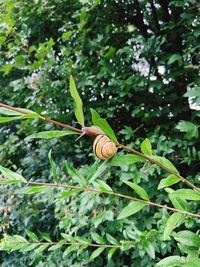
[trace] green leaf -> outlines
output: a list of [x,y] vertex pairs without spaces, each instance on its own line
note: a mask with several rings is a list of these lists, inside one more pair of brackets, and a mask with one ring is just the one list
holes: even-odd
[[154,247],[149,240],[146,240],[144,243],[144,245],[145,249],[149,256],[153,259],[155,259],[155,251]]
[[78,246],[74,245],[69,245],[71,246],[68,246],[65,250],[63,254],[63,258],[66,257],[70,252],[71,254],[71,250],[72,251]]
[[92,108],[90,109],[92,116],[92,121],[94,126],[98,126],[106,135],[108,135],[113,142],[118,142],[113,130],[112,129],[105,119],[101,118],[99,114],[93,109]]
[[107,255],[108,257],[108,262],[110,260],[115,251],[116,251],[117,247],[114,247],[110,249]]
[[4,177],[8,179],[9,180],[18,180],[18,182],[24,182],[26,181],[23,176],[22,176],[19,174],[12,171],[7,168],[3,167],[0,165],[0,171]]
[[145,206],[148,204],[142,202],[136,201],[131,201],[120,213],[117,218],[118,220],[121,219],[125,218],[132,215],[136,213],[140,210]]
[[178,54],[173,54],[168,61],[167,64],[170,65],[177,61],[178,61],[179,65],[181,65],[182,61],[182,59],[180,55]]
[[175,184],[181,180],[183,180],[179,178],[172,174],[168,176],[168,177],[161,180],[158,186],[158,190],[161,189],[165,187],[171,186],[171,185]]
[[68,130],[64,130],[66,131],[45,131],[33,134],[25,138],[25,140],[34,139],[32,138],[48,139],[60,137],[73,134],[78,134],[77,132]]
[[62,40],[65,41],[69,39],[75,31],[68,31],[62,34]]
[[86,238],[78,236],[77,237],[76,235],[75,240],[80,243],[90,244],[90,243]]
[[187,230],[186,230],[179,232],[174,235],[175,240],[183,244],[184,245],[189,246],[193,246],[199,248],[200,246],[200,236],[199,236],[192,232]]
[[167,221],[166,226],[164,232],[164,240],[167,240],[170,234],[173,230],[176,225],[181,219],[184,215],[181,213],[177,212],[173,214],[172,214]]
[[91,234],[93,240],[98,244],[105,244],[105,242],[103,238],[98,234],[94,232],[89,233]]
[[21,189],[15,190],[15,194],[29,194],[38,193],[38,192],[51,188],[48,186],[28,186]]
[[200,87],[198,86],[195,87],[191,89],[192,90],[186,91],[188,92],[184,94],[184,97],[196,97],[196,96],[200,97]]
[[146,160],[144,158],[137,155],[129,154],[124,155],[120,155],[116,154],[111,160],[110,165],[113,166],[124,166],[132,164],[136,162],[141,162]]
[[105,160],[107,161],[103,161],[96,171],[92,176],[93,177],[88,177],[89,181],[89,183],[92,183],[97,177],[101,176],[106,169],[110,166],[109,160]]
[[29,245],[19,250],[22,251],[29,251],[34,249],[38,246],[40,245],[38,244],[33,244]]
[[52,251],[57,249],[63,246],[63,244],[56,244],[58,245],[53,245],[50,247],[49,247],[48,251]]
[[81,99],[76,88],[76,86],[73,78],[71,74],[70,77],[70,92],[72,97],[73,97],[75,104],[75,115],[78,122],[83,126],[84,126],[84,121],[83,108],[83,104]]
[[23,115],[19,117],[0,117],[0,123],[2,123],[14,120],[23,119],[27,119],[40,118],[44,119],[41,115],[34,113],[30,114]]
[[186,132],[185,136],[184,137],[184,138],[189,140],[193,138],[194,136],[194,138],[198,138],[199,136],[199,134],[197,126],[194,124],[193,123],[182,120],[181,120],[176,127],[176,129],[177,129],[182,132]]
[[168,257],[167,257],[158,262],[155,267],[159,267],[159,266],[163,267],[167,267],[180,266],[181,257],[179,256],[170,256]]
[[51,244],[42,244],[44,245],[40,245],[34,252],[34,255],[43,251]]
[[46,241],[51,242],[52,242],[50,238],[49,234],[42,232],[39,230],[38,231],[40,234]]
[[106,233],[106,237],[110,244],[117,245],[120,243],[112,236],[108,233]]
[[189,261],[189,258],[183,266],[184,267],[192,267],[190,266],[195,267],[199,267],[200,265],[200,259],[196,258],[197,259],[190,259]]
[[35,242],[39,242],[38,237],[35,235],[36,234],[26,229],[25,230],[30,239],[34,241]]
[[148,201],[149,199],[147,192],[141,187],[138,185],[134,183],[127,181],[122,181],[125,183],[129,186],[134,190],[135,190],[136,193],[143,199]]
[[21,113],[20,112],[9,109],[8,108],[0,107],[0,113],[5,115],[14,116],[18,116],[23,114]]
[[87,181],[86,180],[82,175],[83,174],[80,174],[78,170],[73,167],[66,161],[64,162],[68,172],[70,176],[72,176],[73,179],[82,186],[86,186],[87,185]]
[[180,198],[171,193],[170,192],[169,197],[170,199],[175,208],[181,210],[190,211],[190,208],[186,200]]
[[105,248],[106,247],[100,247],[98,248],[91,254],[90,259],[91,260],[95,259],[97,257],[102,253]]
[[105,192],[112,192],[112,188],[107,184],[103,181],[98,179],[95,179],[97,180],[92,182],[94,183],[92,183],[96,189],[98,189]]
[[63,192],[59,197],[58,195],[57,199],[60,199],[68,197],[73,194],[79,192],[83,190],[79,189],[75,189],[73,190],[69,190],[71,191]]
[[15,235],[13,236],[17,242],[28,243],[28,241],[23,237],[19,235]]
[[51,154],[52,150],[53,149],[51,149],[48,154],[49,162],[50,160],[51,167],[53,174],[54,181],[57,183],[59,182],[59,179],[57,178],[56,169],[56,165],[53,159],[52,158]]
[[77,256],[85,249],[89,246],[87,245],[82,245],[78,250],[77,252]]
[[152,156],[155,161],[157,161],[169,169],[173,171],[178,174],[178,172],[176,168],[169,160],[164,157],[154,155]]
[[174,191],[172,194],[176,196],[177,197],[189,200],[200,200],[200,193],[197,191],[190,189],[181,189]]
[[0,184],[2,184],[6,185],[22,182],[18,180],[13,180],[3,181],[0,180]]
[[76,239],[71,236],[64,233],[61,233],[61,234],[66,241],[72,243],[76,243]]
[[150,157],[152,157],[152,147],[149,139],[147,138],[142,142],[141,147],[141,149],[142,153]]

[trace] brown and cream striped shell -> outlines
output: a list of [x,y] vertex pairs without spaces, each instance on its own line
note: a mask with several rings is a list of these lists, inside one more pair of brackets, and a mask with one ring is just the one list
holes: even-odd
[[114,142],[112,142],[108,136],[104,134],[98,134],[93,144],[93,150],[96,156],[101,159],[104,160],[106,160],[112,158],[116,152],[116,146]]

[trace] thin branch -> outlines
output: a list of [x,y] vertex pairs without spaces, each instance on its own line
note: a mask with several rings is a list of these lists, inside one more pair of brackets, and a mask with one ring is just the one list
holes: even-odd
[[[102,191],[98,189],[83,187],[68,185],[53,183],[43,183],[39,182],[23,181],[23,183],[35,185],[47,186],[54,187],[62,187],[74,189],[79,189],[85,191],[89,191],[98,192],[104,194],[108,194],[113,195],[124,198],[145,203],[149,205],[158,206],[156,207],[164,208],[170,210],[174,212],[178,212],[193,216],[200,218],[200,214],[196,214],[192,213],[182,210],[177,209],[167,206],[159,204],[153,202],[140,199],[125,195],[117,193],[110,191]],[[0,181],[10,181],[7,179],[3,179],[5,178],[0,177]]]
[[[133,153],[138,155],[155,164],[156,164],[169,172],[186,183],[191,187],[200,192],[200,188],[197,187],[191,183],[186,179],[180,175],[171,170],[162,164],[155,160],[135,150],[125,146],[119,143],[116,143],[117,146],[122,148]],[[44,117],[39,118],[58,125],[72,130],[75,131],[82,133],[82,130],[70,126]],[[25,114],[30,114],[30,113],[23,110],[6,105],[2,103],[0,103],[0,106]],[[89,134],[95,136],[94,132]]]

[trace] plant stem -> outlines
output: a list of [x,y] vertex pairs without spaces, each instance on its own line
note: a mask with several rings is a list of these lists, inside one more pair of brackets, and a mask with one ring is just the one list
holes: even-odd
[[[130,196],[125,195],[109,191],[102,191],[98,189],[83,187],[68,185],[52,183],[45,183],[37,182],[23,181],[23,183],[34,185],[48,186],[53,187],[62,187],[74,189],[79,189],[85,191],[90,191],[97,192],[105,194],[115,195],[116,196],[133,200],[145,203],[149,205],[158,206],[156,207],[164,208],[170,210],[174,212],[178,212],[193,216],[200,218],[200,214],[196,214],[192,213],[182,210],[177,209],[167,206],[159,204],[153,202],[135,198]],[[0,177],[0,181],[8,181],[10,180],[6,179]]]
[[[133,153],[138,155],[155,164],[161,167],[177,177],[186,183],[191,187],[197,191],[200,192],[200,188],[197,187],[191,183],[186,179],[180,175],[171,170],[162,164],[155,160],[135,150],[125,146],[119,143],[116,143],[117,146],[122,148]],[[50,119],[48,118],[42,117],[39,119],[42,119],[52,123],[72,130],[75,131],[82,133],[82,130],[73,127],[56,121]],[[6,105],[2,103],[0,103],[0,107],[1,106],[5,108],[20,112],[21,113],[26,114],[30,114],[30,113],[23,110]],[[95,134],[90,134],[93,135]]]

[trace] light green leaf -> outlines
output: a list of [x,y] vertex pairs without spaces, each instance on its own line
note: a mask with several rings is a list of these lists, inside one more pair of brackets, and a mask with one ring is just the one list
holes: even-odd
[[63,192],[59,197],[58,195],[57,199],[60,199],[68,197],[73,194],[79,192],[83,190],[79,189],[75,189],[73,190],[69,190],[71,191]]
[[75,31],[68,31],[62,34],[62,40],[65,41],[69,39]]
[[71,245],[69,246],[65,249],[65,250],[63,254],[63,259],[65,257],[78,246],[74,245]]
[[23,119],[27,119],[40,118],[44,119],[41,115],[34,113],[30,114],[23,115],[19,117],[0,117],[0,123],[2,123],[14,120]]
[[14,116],[19,116],[23,114],[21,113],[20,112],[9,109],[8,108],[0,107],[0,113],[5,115]]
[[53,149],[51,149],[48,154],[49,162],[50,160],[51,168],[53,173],[53,177],[55,182],[58,183],[59,180],[58,180],[56,172],[56,165],[53,159],[52,158],[51,154],[52,150]]
[[30,239],[34,241],[35,242],[39,242],[38,238],[36,237],[38,236],[34,235],[36,234],[26,229],[25,230]]
[[46,241],[51,242],[52,242],[48,233],[41,232],[39,229],[38,231],[40,234]]
[[181,180],[183,180],[179,178],[172,174],[168,176],[168,177],[161,180],[158,186],[158,190],[161,189],[165,187],[171,186],[171,185],[175,184]]
[[147,138],[142,142],[141,147],[141,149],[142,153],[150,157],[152,156],[152,147],[149,139]]
[[172,193],[170,193],[169,196],[169,198],[175,208],[181,210],[190,211],[190,208],[186,200],[180,198],[176,196]]
[[95,259],[97,257],[102,253],[105,248],[106,247],[100,247],[98,248],[91,254],[90,259],[91,260]]
[[194,138],[198,138],[199,136],[199,134],[197,126],[194,124],[193,123],[182,120],[181,120],[176,127],[176,129],[177,129],[182,132],[186,132],[185,136],[184,137],[184,138],[189,140],[193,138],[194,136]]
[[83,126],[84,126],[84,121],[83,108],[83,104],[81,99],[76,88],[76,86],[73,78],[71,74],[70,77],[70,92],[72,97],[73,97],[75,104],[75,115],[78,122]]
[[92,182],[92,183],[96,189],[98,189],[105,192],[112,192],[112,188],[107,184],[103,181],[98,179],[95,179],[97,180]]
[[89,181],[89,183],[92,183],[97,177],[101,176],[104,171],[110,166],[109,160],[105,160],[107,161],[103,161],[96,171],[92,176],[93,177],[88,177]]
[[176,196],[177,197],[189,200],[200,200],[200,193],[197,191],[190,189],[181,189],[174,191],[172,194]]
[[117,247],[114,247],[110,249],[107,255],[108,257],[108,262],[110,260],[115,251],[116,251]]
[[56,244],[58,245],[53,245],[50,247],[49,247],[48,251],[52,251],[57,249],[61,247],[63,245],[61,244]]
[[58,131],[59,130],[55,131],[45,131],[33,134],[25,138],[25,140],[34,139],[32,138],[49,139],[59,137],[60,137],[73,134],[78,134],[77,132],[68,130],[62,131]]
[[144,245],[145,249],[149,256],[153,259],[155,259],[155,251],[154,247],[150,241],[148,240],[147,239],[144,243]]
[[3,167],[0,165],[0,171],[4,177],[8,179],[9,180],[18,180],[20,182],[24,182],[26,181],[23,176],[22,176],[19,174],[12,171],[7,168]]
[[8,180],[6,181],[0,181],[0,184],[2,184],[6,185],[22,182],[18,180]]
[[85,249],[89,246],[87,245],[82,245],[78,250],[77,252],[77,256]]
[[103,238],[98,234],[94,232],[89,233],[91,234],[93,240],[98,244],[105,244],[105,242]]
[[113,142],[118,142],[113,130],[112,129],[105,119],[101,118],[99,114],[93,109],[92,108],[90,109],[92,116],[92,121],[94,126],[98,126],[106,135],[108,135]]
[[108,233],[106,233],[106,237],[110,244],[117,245],[120,243],[112,236]]
[[79,171],[72,166],[66,161],[64,162],[68,172],[70,176],[72,176],[73,179],[82,186],[86,186],[87,185],[87,181],[86,180],[83,176],[83,175],[79,173]]
[[145,206],[148,204],[142,202],[136,201],[131,201],[120,213],[117,218],[118,220],[121,219],[125,218],[132,215],[136,213],[140,210]]
[[76,235],[75,240],[80,243],[90,244],[90,243],[86,238],[78,236],[77,237]]
[[153,159],[157,161],[166,167],[178,174],[178,172],[176,168],[169,160],[164,157],[153,155]]
[[66,241],[72,243],[76,243],[76,239],[73,237],[67,234],[63,233],[61,233],[61,234]]
[[167,257],[158,262],[155,267],[169,267],[178,266],[180,265],[181,257],[179,256],[170,256],[168,257]]
[[199,236],[196,234],[190,231],[186,230],[179,232],[174,235],[175,240],[183,244],[184,245],[189,246],[193,246],[199,248],[200,246],[200,236]]
[[29,245],[19,250],[22,251],[29,251],[34,249],[38,246],[40,245],[38,244],[33,244]]
[[34,255],[43,251],[51,244],[42,244],[44,245],[40,245],[34,252]]
[[164,240],[167,240],[170,234],[173,230],[176,225],[181,219],[184,215],[181,213],[177,212],[177,213],[172,214],[167,221],[164,232]]
[[134,190],[135,190],[135,191],[141,198],[145,200],[149,200],[148,194],[147,193],[143,188],[136,184],[128,181],[122,181],[125,183],[129,186]]
[[29,194],[38,193],[38,192],[51,188],[48,186],[28,186],[21,189],[15,190],[15,194]]
[[196,97],[196,96],[200,97],[200,87],[198,86],[195,87],[188,91],[184,94],[184,97]]
[[23,237],[19,235],[15,235],[13,236],[17,242],[28,243],[28,241]]
[[112,166],[124,166],[132,164],[136,162],[141,162],[146,160],[144,158],[137,155],[132,154],[120,155],[117,154],[111,159],[110,164]]

